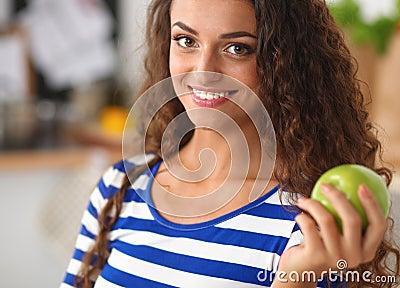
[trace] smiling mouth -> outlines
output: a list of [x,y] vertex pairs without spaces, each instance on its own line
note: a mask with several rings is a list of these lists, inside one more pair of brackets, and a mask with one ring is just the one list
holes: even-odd
[[200,106],[205,107],[215,107],[220,105],[227,101],[229,97],[238,92],[238,90],[229,90],[221,91],[216,89],[202,88],[196,88],[189,86],[192,92],[192,98],[195,103]]

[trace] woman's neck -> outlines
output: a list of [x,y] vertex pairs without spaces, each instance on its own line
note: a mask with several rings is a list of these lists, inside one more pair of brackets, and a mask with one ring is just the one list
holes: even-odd
[[[181,149],[179,155],[183,165],[189,170],[204,169],[212,173],[208,175],[210,179],[224,179],[229,175],[233,178],[239,178],[243,179],[243,175],[248,179],[255,179],[259,170],[261,153],[260,137],[253,125],[247,125],[247,127],[241,127],[241,133],[234,131],[223,135],[213,130],[205,128],[199,128],[195,129],[193,136],[189,143]],[[249,171],[245,174],[243,172]]]
[[[196,128],[191,139],[176,156],[171,158],[171,163],[166,159],[161,165],[152,188],[152,196],[155,207],[161,211],[170,211],[168,209],[176,207],[187,210],[181,214],[173,212],[164,214],[160,212],[163,217],[173,222],[180,223],[197,223],[211,220],[235,210],[253,201],[273,188],[278,183],[273,179],[269,179],[270,175],[267,169],[260,168],[261,158],[261,145],[257,131],[254,127],[241,127],[242,133],[238,135],[227,133],[222,135],[212,129]],[[180,204],[179,199],[186,199],[191,197],[194,205]],[[172,216],[170,215],[187,215],[185,216]],[[245,147],[240,143],[244,142]],[[170,207],[166,210],[163,207]],[[204,211],[208,211],[203,216]]]

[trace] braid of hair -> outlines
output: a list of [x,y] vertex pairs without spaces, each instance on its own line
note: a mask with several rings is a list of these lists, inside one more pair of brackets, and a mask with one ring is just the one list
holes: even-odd
[[109,256],[110,251],[109,246],[109,235],[112,228],[118,220],[123,206],[125,195],[132,185],[129,179],[135,179],[149,167],[153,167],[161,158],[158,154],[146,164],[136,167],[131,171],[129,171],[130,176],[127,174],[121,187],[106,203],[98,217],[99,231],[94,244],[90,250],[85,254],[82,260],[82,266],[80,271],[76,280],[76,287],[83,288],[93,288],[93,282],[98,276],[105,265]]

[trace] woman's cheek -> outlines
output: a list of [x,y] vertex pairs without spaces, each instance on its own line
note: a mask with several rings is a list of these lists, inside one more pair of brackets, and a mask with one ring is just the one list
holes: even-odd
[[187,67],[188,59],[182,59],[185,57],[181,57],[173,50],[175,49],[171,48],[169,63],[170,71],[171,76],[172,76],[184,73],[185,72],[189,72]]

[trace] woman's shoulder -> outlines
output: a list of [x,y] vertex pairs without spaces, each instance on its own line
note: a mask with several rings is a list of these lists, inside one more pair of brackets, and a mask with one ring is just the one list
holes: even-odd
[[123,159],[110,166],[105,172],[102,176],[99,182],[98,187],[100,191],[104,198],[110,198],[117,190],[121,188],[125,180],[128,176],[129,172],[133,171],[136,167],[144,165],[150,161],[155,156],[152,154],[141,154],[143,155],[138,155],[129,158]]
[[294,221],[294,219],[300,212],[300,211],[296,204],[296,200],[297,196],[296,193],[292,193],[280,188],[273,189],[267,194],[260,198],[260,202],[259,205],[255,205],[255,207],[246,213],[251,213],[263,217],[273,219],[278,219],[290,221]]

